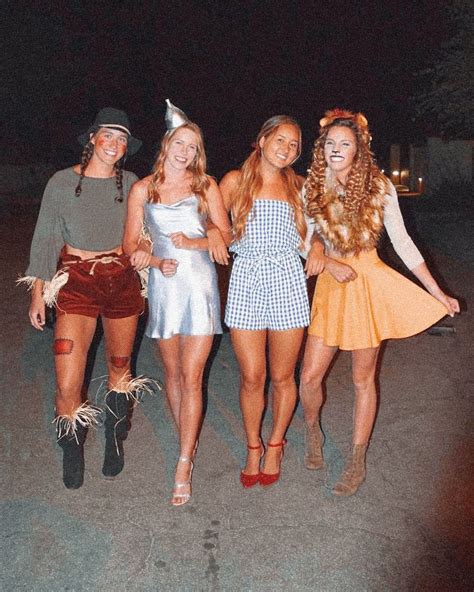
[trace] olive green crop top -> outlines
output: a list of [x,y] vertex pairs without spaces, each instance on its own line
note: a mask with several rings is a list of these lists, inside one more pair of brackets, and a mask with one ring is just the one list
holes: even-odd
[[127,197],[132,185],[137,179],[136,175],[128,171],[123,171],[123,202],[114,201],[118,194],[115,178],[102,178],[84,177],[82,181],[82,193],[76,198],[75,191],[80,176],[71,168],[56,172],[50,179],[45,189],[30,251],[30,262],[25,275],[50,281],[55,274],[61,249],[66,244],[78,249],[101,252],[110,250],[122,244],[127,204]]

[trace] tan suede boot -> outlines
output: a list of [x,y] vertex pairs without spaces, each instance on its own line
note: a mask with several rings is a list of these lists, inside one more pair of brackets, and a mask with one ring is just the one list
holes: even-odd
[[318,421],[315,425],[310,425],[305,423],[305,450],[304,463],[306,468],[310,470],[315,470],[323,468],[325,466],[322,449],[324,441],[324,437]]
[[332,491],[333,494],[339,496],[350,496],[355,494],[365,479],[366,472],[365,467],[365,457],[367,448],[367,444],[353,445],[352,456],[348,462],[344,471],[340,479],[335,485]]

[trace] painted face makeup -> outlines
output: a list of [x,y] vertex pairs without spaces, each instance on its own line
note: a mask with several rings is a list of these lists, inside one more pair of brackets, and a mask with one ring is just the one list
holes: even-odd
[[111,128],[104,127],[98,130],[91,139],[94,146],[94,154],[103,162],[109,165],[113,165],[121,159],[125,155],[128,141],[128,137],[125,132]]
[[329,167],[336,175],[339,180],[344,183],[352,165],[355,156],[357,152],[357,140],[354,132],[349,128],[342,126],[334,126],[329,130],[324,147],[324,156]]

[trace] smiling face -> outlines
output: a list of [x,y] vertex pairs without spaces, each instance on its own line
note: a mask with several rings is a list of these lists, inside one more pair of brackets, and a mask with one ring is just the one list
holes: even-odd
[[111,128],[102,127],[89,139],[94,146],[94,156],[106,165],[112,166],[118,162],[126,153],[128,140],[128,136],[125,132]]
[[335,174],[339,181],[345,183],[348,174],[352,165],[355,156],[357,152],[357,139],[353,130],[347,127],[337,125],[330,128],[327,135],[324,147],[324,153],[325,159],[329,167]]
[[169,141],[166,153],[165,163],[170,166],[178,170],[183,170],[188,168],[195,160],[198,153],[199,139],[196,133],[192,130],[186,127],[182,126],[175,131]]
[[259,144],[261,151],[262,159],[277,168],[282,169],[291,164],[296,159],[299,154],[300,148],[300,133],[298,128],[294,125],[285,123],[277,127],[271,134],[260,139]]

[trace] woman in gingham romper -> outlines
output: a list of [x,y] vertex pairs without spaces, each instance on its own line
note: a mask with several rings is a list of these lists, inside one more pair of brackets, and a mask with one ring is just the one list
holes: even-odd
[[[278,480],[286,433],[296,402],[296,391],[294,372],[305,328],[309,323],[309,308],[305,274],[298,252],[305,238],[306,228],[300,194],[302,179],[295,174],[290,166],[300,154],[301,134],[298,124],[288,116],[275,116],[265,122],[257,138],[254,149],[241,168],[227,173],[221,181],[221,188],[225,202],[232,215],[235,240],[230,250],[236,254],[230,281],[225,320],[230,329],[232,341],[241,372],[240,401],[247,441],[248,454],[245,468],[241,471],[240,479],[243,486],[270,485]],[[265,451],[260,434],[264,403],[264,388],[266,376],[266,352],[267,342],[273,397],[273,425],[261,472],[260,467]]]

